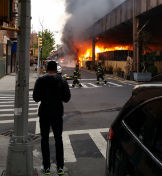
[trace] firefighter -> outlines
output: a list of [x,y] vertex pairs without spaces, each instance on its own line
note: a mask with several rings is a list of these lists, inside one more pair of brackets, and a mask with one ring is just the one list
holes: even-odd
[[96,72],[97,78],[97,84],[99,84],[99,78],[101,78],[105,83],[106,85],[107,82],[103,76],[104,76],[104,72],[103,68],[100,61],[99,63],[98,61],[97,74]]
[[82,87],[81,83],[77,80],[80,78],[81,78],[81,76],[79,68],[79,64],[77,62],[76,67],[74,71],[73,77],[74,81],[73,82],[72,87],[75,87],[76,82],[79,86],[80,87]]
[[43,73],[44,74],[48,73],[47,72],[46,66]]

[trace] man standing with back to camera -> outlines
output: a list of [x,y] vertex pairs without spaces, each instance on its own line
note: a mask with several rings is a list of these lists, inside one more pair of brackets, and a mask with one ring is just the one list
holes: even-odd
[[48,74],[43,75],[39,77],[36,81],[33,93],[33,97],[34,101],[38,102],[40,101],[41,102],[38,113],[40,120],[41,142],[41,146],[43,162],[40,170],[45,174],[48,175],[50,174],[50,159],[49,142],[49,138],[50,126],[51,126],[55,138],[56,156],[58,174],[63,175],[65,170],[64,167],[64,160],[63,143],[62,139],[63,123],[63,102],[67,103],[70,100],[71,96],[68,84],[66,80],[59,75],[57,75],[57,63],[54,61],[50,61],[47,66],[47,68]]

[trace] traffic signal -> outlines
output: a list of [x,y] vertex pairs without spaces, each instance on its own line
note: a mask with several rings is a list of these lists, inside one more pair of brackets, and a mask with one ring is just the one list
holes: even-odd
[[30,50],[30,55],[33,55],[33,50]]
[[38,37],[38,48],[41,48],[42,46],[42,38],[40,37]]
[[10,22],[12,19],[12,4],[13,0],[0,0],[0,21],[5,22]]

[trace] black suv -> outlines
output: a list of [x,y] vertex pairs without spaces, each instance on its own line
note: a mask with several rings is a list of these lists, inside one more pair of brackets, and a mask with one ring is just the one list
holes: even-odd
[[127,102],[122,109],[109,130],[107,143],[106,164],[106,169],[105,176],[162,176],[162,82],[155,82],[153,81],[143,84],[136,85],[133,90],[131,98]]

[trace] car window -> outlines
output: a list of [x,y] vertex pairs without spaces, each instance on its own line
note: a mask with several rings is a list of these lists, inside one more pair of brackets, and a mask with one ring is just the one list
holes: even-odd
[[153,101],[152,101],[145,104],[141,106],[135,110],[124,119],[124,121],[126,124],[137,137],[138,137],[142,142],[145,137],[146,139],[149,132],[153,126],[156,122],[162,111],[162,99],[158,99]]
[[144,139],[143,144],[157,157],[162,161],[162,113],[161,113],[158,119],[154,125],[153,126],[146,138]]

